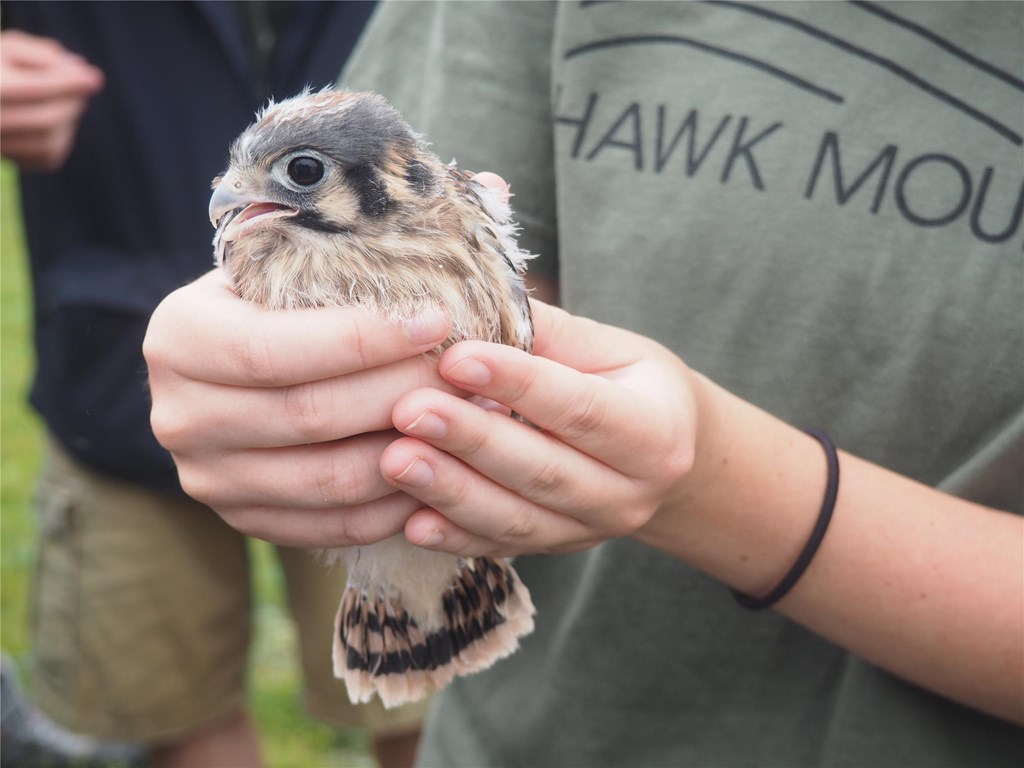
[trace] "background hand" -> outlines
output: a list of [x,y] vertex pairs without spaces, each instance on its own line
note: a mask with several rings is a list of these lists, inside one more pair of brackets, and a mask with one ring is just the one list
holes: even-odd
[[79,120],[90,98],[102,88],[104,80],[103,73],[80,57],[68,51],[55,41],[13,30],[0,33],[0,146],[3,156],[13,161],[26,170],[55,170],[62,165],[71,151]]

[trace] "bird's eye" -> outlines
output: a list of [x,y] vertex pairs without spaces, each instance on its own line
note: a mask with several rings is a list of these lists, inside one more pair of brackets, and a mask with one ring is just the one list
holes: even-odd
[[287,166],[287,172],[290,179],[297,184],[303,186],[310,186],[315,184],[323,178],[324,174],[324,166],[322,162],[314,157],[304,156],[300,156],[292,159]]

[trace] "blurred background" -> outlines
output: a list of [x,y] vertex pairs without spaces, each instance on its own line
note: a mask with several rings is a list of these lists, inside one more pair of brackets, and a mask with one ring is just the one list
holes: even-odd
[[[26,690],[31,695],[30,593],[35,549],[35,524],[32,506],[33,492],[42,457],[44,430],[25,400],[34,364],[31,345],[32,310],[16,180],[16,169],[5,161],[0,166],[0,647],[15,662]],[[251,704],[261,735],[267,765],[300,768],[375,766],[365,733],[337,731],[309,719],[302,710],[294,631],[284,608],[284,582],[268,544],[255,541],[251,543],[255,565],[255,642],[250,663],[260,669],[252,678]]]

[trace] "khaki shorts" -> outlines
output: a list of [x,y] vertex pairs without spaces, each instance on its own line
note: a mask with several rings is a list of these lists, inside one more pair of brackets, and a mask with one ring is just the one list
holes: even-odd
[[[70,729],[110,739],[147,742],[172,740],[244,707],[251,623],[250,567],[246,540],[209,509],[187,498],[174,498],[99,476],[78,466],[52,440],[39,491],[39,547],[34,624],[36,701],[46,712]],[[298,628],[305,687],[304,698],[309,713],[337,727],[367,728],[375,735],[403,734],[419,728],[426,704],[387,711],[379,704],[351,706],[343,684],[333,677],[330,654],[334,615],[344,583],[343,575],[322,566],[306,551],[281,547],[277,550],[286,579],[290,610]]]

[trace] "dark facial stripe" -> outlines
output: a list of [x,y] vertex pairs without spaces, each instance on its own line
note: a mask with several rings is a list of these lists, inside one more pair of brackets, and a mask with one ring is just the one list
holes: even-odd
[[350,232],[349,228],[331,221],[325,218],[316,210],[302,210],[290,220],[296,224],[316,231],[328,233],[341,234]]
[[432,190],[434,183],[434,176],[427,166],[417,160],[410,160],[407,166],[405,177],[410,186],[413,191],[421,196],[425,196]]
[[346,180],[357,196],[361,213],[368,217],[379,217],[385,214],[393,204],[393,200],[387,193],[385,184],[377,170],[367,163],[345,170]]

